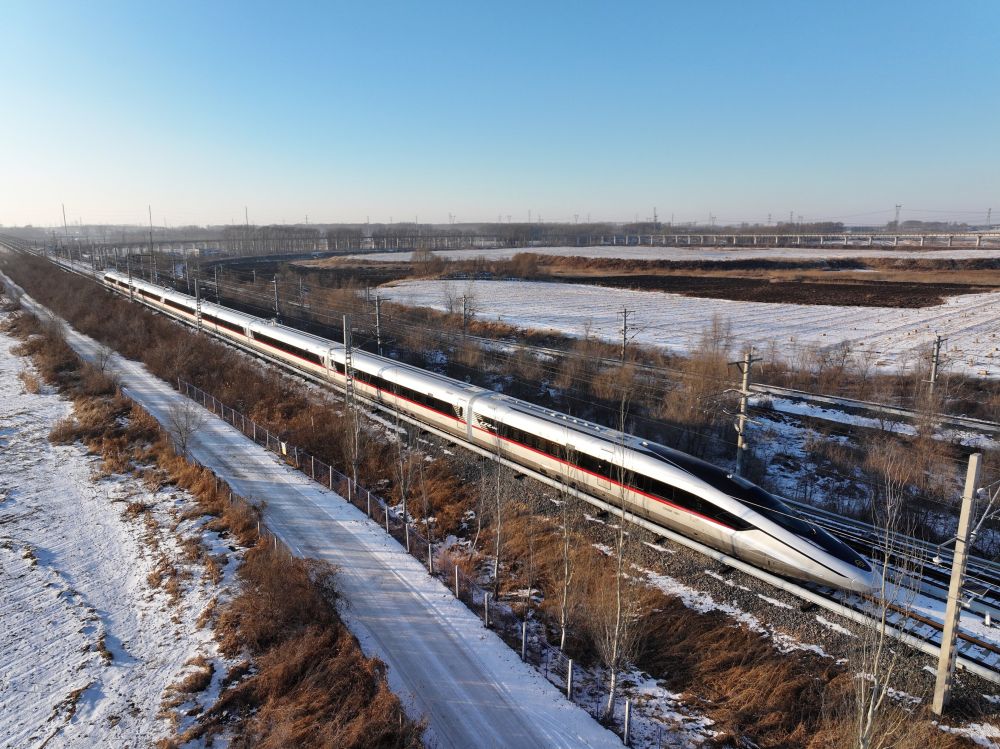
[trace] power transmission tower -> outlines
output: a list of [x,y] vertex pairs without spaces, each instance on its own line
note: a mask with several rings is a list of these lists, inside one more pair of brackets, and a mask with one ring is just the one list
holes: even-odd
[[353,377],[352,354],[351,315],[345,314],[343,317],[343,333],[345,356],[345,363],[344,367],[345,375],[345,405],[349,408],[353,407],[354,403],[354,388]]
[[196,314],[197,326],[200,331],[202,328],[202,310],[200,292],[200,286],[199,279],[197,276],[194,280],[194,287],[196,307]]
[[747,447],[748,401],[750,394],[750,381],[752,364],[762,360],[752,356],[752,348],[748,348],[745,353],[742,362],[730,362],[739,368],[742,374],[741,389],[738,391],[740,395],[740,402],[736,425],[737,439],[737,448],[735,474],[741,477],[744,467],[744,453]]
[[973,515],[973,501],[975,497],[979,480],[981,453],[975,453],[970,456],[965,487],[963,494],[947,602],[947,606],[941,643],[932,711],[940,717],[950,700],[951,684],[955,667],[956,644],[961,608],[961,593],[966,566],[968,537]]

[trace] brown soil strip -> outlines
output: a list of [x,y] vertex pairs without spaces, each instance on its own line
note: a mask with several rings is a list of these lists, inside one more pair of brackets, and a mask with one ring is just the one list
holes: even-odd
[[797,281],[781,281],[769,279],[725,276],[635,275],[596,278],[591,276],[554,276],[549,280],[635,290],[668,292],[687,296],[752,302],[878,307],[897,307],[916,308],[941,304],[946,296],[993,291],[990,287],[959,284],[941,284],[853,280],[837,282]]

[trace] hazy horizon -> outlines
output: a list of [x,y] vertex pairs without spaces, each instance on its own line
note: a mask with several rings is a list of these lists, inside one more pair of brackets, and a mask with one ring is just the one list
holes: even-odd
[[62,226],[61,203],[70,223],[145,225],[150,204],[156,226],[239,224],[246,208],[251,223],[450,223],[541,220],[548,222],[649,220],[656,209],[660,221],[730,224],[801,220],[883,225],[902,203],[901,220],[985,222],[988,208],[1000,214],[1000,145],[996,136],[1000,7],[993,3],[840,3],[835,7],[727,2],[694,7],[649,3],[613,7],[602,4],[470,6],[456,3],[381,6],[242,3],[148,5],[113,2],[90,3],[10,1],[0,11],[8,35],[0,49],[6,114],[0,121],[0,225]]

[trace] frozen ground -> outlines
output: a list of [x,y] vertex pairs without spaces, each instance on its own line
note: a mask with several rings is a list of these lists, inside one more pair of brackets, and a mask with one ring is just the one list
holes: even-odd
[[[369,655],[379,656],[388,666],[388,682],[414,713],[428,718],[428,744],[443,747],[616,747],[621,741],[590,718],[586,712],[563,699],[555,687],[517,657],[494,633],[483,628],[478,618],[459,602],[411,556],[352,505],[285,465],[221,420],[208,418],[189,448],[197,460],[211,467],[241,495],[263,503],[268,526],[297,554],[327,561],[340,568],[337,578],[343,618]],[[172,405],[185,399],[139,364],[116,356],[111,363],[131,397],[162,421]],[[67,328],[67,341],[86,358],[96,357],[99,348],[94,341]]]
[[[728,261],[752,259],[777,260],[799,259],[816,260],[854,258],[864,259],[881,257],[935,259],[976,259],[1000,257],[1000,247],[978,249],[958,248],[921,251],[916,249],[870,248],[857,247],[793,248],[745,248],[609,246],[571,247],[543,247],[436,251],[433,255],[450,260],[465,260],[483,257],[489,260],[508,259],[519,253],[592,258],[616,258],[632,260],[709,261]],[[408,261],[412,254],[408,252],[360,253],[349,257],[369,261]]]
[[384,299],[408,305],[447,309],[446,299],[471,294],[480,319],[497,320],[521,327],[555,331],[574,336],[589,333],[611,341],[621,340],[621,308],[631,309],[630,324],[635,326],[633,341],[682,353],[696,346],[715,316],[731,326],[734,349],[751,342],[759,352],[766,352],[772,344],[780,357],[795,358],[808,348],[848,345],[855,358],[866,358],[873,367],[907,366],[939,334],[947,338],[943,349],[950,371],[963,371],[974,376],[1000,376],[1000,292],[954,296],[940,305],[916,309],[783,304],[706,299],[659,292],[649,292],[560,283],[508,281],[405,281],[380,288]]
[[[211,630],[199,626],[198,617],[220,589],[204,578],[201,565],[183,563],[180,538],[199,533],[199,521],[184,521],[175,529],[177,511],[191,499],[182,493],[147,490],[137,478],[100,478],[94,474],[100,462],[79,446],[51,446],[46,437],[54,422],[70,413],[70,404],[52,392],[28,394],[17,374],[30,363],[10,353],[15,341],[0,333],[0,747],[42,747],[91,746],[146,747],[173,731],[173,720],[185,725],[180,713],[195,706],[194,698],[181,697],[177,710],[162,709],[165,690],[191,672],[190,660],[200,657],[219,665]],[[176,601],[146,580],[165,554],[181,568],[181,594]],[[144,503],[149,510],[129,520],[124,513],[128,502]],[[218,690],[221,667],[211,685],[198,699],[211,701]],[[205,534],[213,554],[228,551],[214,534]],[[227,584],[235,563],[231,556],[222,585]]]

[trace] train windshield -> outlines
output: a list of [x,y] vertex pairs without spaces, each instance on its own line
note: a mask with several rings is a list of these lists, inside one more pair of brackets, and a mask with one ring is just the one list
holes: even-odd
[[809,540],[840,560],[854,565],[866,571],[871,569],[867,562],[848,546],[833,536],[829,532],[798,517],[793,510],[768,492],[738,477],[733,477],[730,482],[739,489],[738,494],[731,492],[734,497],[782,527],[801,537]]
[[688,472],[792,533],[814,543],[837,558],[867,571],[871,569],[867,562],[849,547],[826,531],[804,520],[793,510],[767,491],[741,478],[728,474],[723,470],[706,462],[660,445],[649,444],[644,447],[652,454]]

